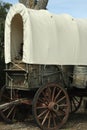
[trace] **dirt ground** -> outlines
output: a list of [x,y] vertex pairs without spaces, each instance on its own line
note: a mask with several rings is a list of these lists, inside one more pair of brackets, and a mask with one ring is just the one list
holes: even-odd
[[[63,128],[60,129],[63,130],[87,130],[87,111],[84,111],[84,109],[80,109],[79,111],[69,116],[69,118],[67,122],[63,127]],[[40,130],[40,128],[38,128],[36,123],[34,121],[32,117],[30,119],[24,122],[18,122],[14,124],[9,125],[4,123],[4,121],[3,123],[1,119],[0,121],[0,130]]]

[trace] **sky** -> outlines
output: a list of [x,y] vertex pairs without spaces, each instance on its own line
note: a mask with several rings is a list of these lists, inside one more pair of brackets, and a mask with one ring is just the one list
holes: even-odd
[[[62,14],[66,13],[71,15],[76,18],[87,18],[87,0],[49,0],[47,8],[51,13],[60,14]],[[18,2],[18,0],[3,0],[1,1],[8,2],[14,4]]]

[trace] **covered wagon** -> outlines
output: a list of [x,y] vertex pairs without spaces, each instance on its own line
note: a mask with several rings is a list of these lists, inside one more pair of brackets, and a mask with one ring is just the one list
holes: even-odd
[[[1,90],[1,98],[0,113],[4,120],[8,122],[12,122],[15,121],[15,117],[18,118],[18,114],[21,110],[22,107],[24,111],[29,110],[29,106],[32,105],[32,109],[34,117],[37,123],[41,129],[48,130],[56,130],[63,126],[63,125],[67,120],[70,110],[70,104],[68,95],[66,91],[68,86],[64,84],[63,75],[63,71],[62,73],[60,65],[87,65],[87,53],[86,49],[87,29],[87,24],[86,20],[82,20],[76,19],[71,16],[67,14],[56,15],[48,12],[47,10],[34,10],[27,8],[21,4],[17,4],[12,6],[7,15],[5,25],[5,56],[6,70],[5,68],[6,76],[6,82],[5,86]],[[62,85],[59,84],[62,83]]]

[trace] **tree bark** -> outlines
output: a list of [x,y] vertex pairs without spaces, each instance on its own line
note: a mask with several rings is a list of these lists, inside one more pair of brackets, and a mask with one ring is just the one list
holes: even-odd
[[41,9],[46,9],[46,7],[48,3],[49,0],[19,0],[19,2],[24,4],[26,7],[38,10]]
[[46,7],[48,3],[49,0],[39,0],[35,6],[35,9],[39,10],[40,9],[46,9]]

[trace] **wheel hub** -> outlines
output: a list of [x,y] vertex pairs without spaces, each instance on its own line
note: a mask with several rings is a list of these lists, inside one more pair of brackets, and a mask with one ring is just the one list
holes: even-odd
[[58,111],[59,109],[59,105],[54,102],[50,102],[48,106],[48,109],[52,111]]

